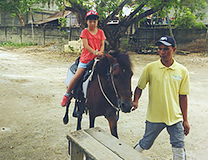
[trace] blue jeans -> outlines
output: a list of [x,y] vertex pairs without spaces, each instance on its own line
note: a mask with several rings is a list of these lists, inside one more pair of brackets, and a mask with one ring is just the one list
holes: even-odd
[[87,68],[87,65],[90,63],[85,63],[79,62],[78,67],[79,68]]
[[153,145],[154,141],[162,130],[165,128],[166,128],[170,136],[170,142],[172,146],[172,147],[179,148],[184,148],[184,137],[185,139],[184,131],[183,127],[182,122],[179,122],[173,125],[169,126],[164,123],[152,123],[148,121],[146,121],[146,126],[145,133],[143,137],[139,142],[140,147],[143,149],[147,150]]

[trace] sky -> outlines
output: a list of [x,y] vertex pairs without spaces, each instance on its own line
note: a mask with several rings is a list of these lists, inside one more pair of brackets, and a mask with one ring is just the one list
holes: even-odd
[[125,7],[123,9],[124,15],[129,15],[131,11],[131,8]]

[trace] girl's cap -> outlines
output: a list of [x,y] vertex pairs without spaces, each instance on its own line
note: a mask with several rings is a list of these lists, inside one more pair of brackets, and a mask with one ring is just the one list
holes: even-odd
[[87,12],[85,17],[87,17],[93,15],[100,17],[99,16],[97,12],[98,11],[96,11],[91,10]]

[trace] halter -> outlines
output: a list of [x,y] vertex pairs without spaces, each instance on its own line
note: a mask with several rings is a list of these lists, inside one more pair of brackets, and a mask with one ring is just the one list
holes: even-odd
[[118,111],[120,111],[121,107],[120,106],[120,97],[119,97],[117,89],[116,89],[112,73],[112,69],[120,64],[117,63],[113,65],[111,65],[110,70],[111,83],[112,83],[114,91],[116,95],[117,101],[117,107],[112,103],[105,93],[102,86],[99,74],[97,74],[98,81],[100,89],[103,95],[110,105]]

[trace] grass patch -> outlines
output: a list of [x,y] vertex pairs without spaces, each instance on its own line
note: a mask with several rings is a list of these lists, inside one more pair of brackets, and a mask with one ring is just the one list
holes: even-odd
[[16,43],[8,41],[0,43],[0,47],[12,47],[19,48],[29,46],[39,45],[36,43],[31,43],[33,42],[25,43]]

